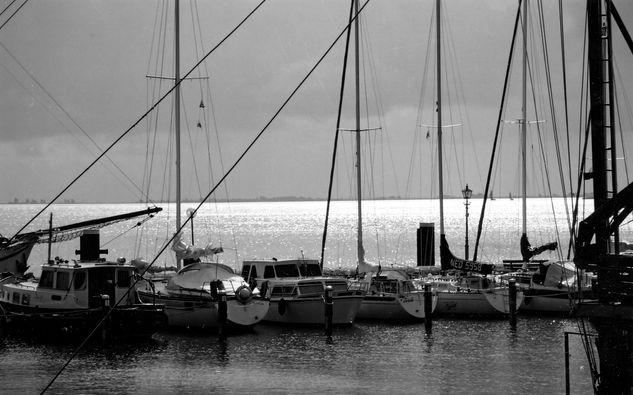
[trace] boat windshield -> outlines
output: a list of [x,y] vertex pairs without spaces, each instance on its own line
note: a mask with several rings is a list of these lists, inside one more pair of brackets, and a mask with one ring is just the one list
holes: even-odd
[[316,276],[320,276],[322,275],[320,267],[318,264],[312,264],[300,263],[299,268],[301,275],[305,277]]
[[284,264],[276,265],[275,268],[276,276],[280,278],[287,277],[299,277],[299,271],[296,265],[294,263],[292,264]]

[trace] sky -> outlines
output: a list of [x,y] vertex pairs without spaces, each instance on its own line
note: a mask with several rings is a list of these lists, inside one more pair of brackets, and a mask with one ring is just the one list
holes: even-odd
[[[54,2],[30,1],[0,30],[0,183],[0,202],[29,199],[48,201],[58,194],[100,154],[95,145],[106,148],[130,128],[109,154],[60,197],[81,202],[131,202],[148,197],[154,201],[174,198],[170,98],[136,127],[131,128],[168,87],[168,80],[148,80],[158,66],[156,47],[165,42],[161,74],[172,75],[172,1],[60,0]],[[339,0],[267,0],[235,34],[213,52],[195,74],[206,79],[183,82],[183,196],[194,200],[204,196],[264,127],[346,25],[350,2]],[[363,129],[364,142],[363,156],[370,159],[363,163],[365,196],[430,197],[437,193],[436,128],[434,114],[434,49],[433,0],[370,0],[362,14],[363,47],[362,62]],[[477,194],[483,191],[498,113],[517,4],[509,0],[446,0],[442,8],[445,75],[443,123],[462,125],[445,132],[445,194],[458,195],[466,182]],[[318,198],[326,197],[336,123],[344,47],[341,39],[230,175],[220,197],[239,198],[294,196]],[[260,2],[219,0],[194,3],[181,0],[181,74],[190,70],[202,52],[210,50]],[[571,133],[577,134],[585,1],[563,0]],[[507,124],[504,150],[495,169],[495,190],[504,195],[518,190],[516,125]],[[562,122],[562,86],[557,2],[544,1],[558,123]],[[335,185],[335,198],[352,198],[352,134],[342,130]],[[519,66],[514,63],[505,121],[520,118]],[[340,128],[354,128],[352,73],[348,74]],[[626,24],[633,25],[633,3],[615,1]],[[157,33],[163,9],[168,9],[165,37]],[[544,73],[537,70],[541,61],[534,57],[534,80],[544,81]],[[542,179],[530,186],[530,193],[537,194],[543,186]],[[544,110],[537,116],[549,125],[555,123]],[[202,130],[212,130],[208,137],[194,135]],[[537,158],[531,166],[542,177]],[[206,115],[198,106],[201,99],[205,104]],[[190,28],[200,22],[194,37]],[[1,15],[3,24],[12,11]],[[537,15],[535,1],[530,15]]]

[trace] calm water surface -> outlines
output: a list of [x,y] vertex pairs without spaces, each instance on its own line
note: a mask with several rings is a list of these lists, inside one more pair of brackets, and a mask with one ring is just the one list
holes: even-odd
[[[432,336],[424,334],[424,324],[398,325],[358,322],[349,328],[337,328],[330,340],[325,337],[322,328],[294,328],[258,325],[252,333],[237,334],[222,342],[215,335],[165,332],[156,334],[150,342],[83,349],[50,388],[49,393],[130,393],[151,394],[174,393],[324,393],[523,394],[527,393],[564,394],[564,331],[578,331],[576,320],[520,316],[515,330],[505,320],[435,319]],[[325,204],[321,202],[270,202],[205,205],[195,220],[195,244],[224,245],[221,261],[238,269],[242,259],[279,257],[319,257]],[[369,201],[365,207],[365,242],[369,260],[392,263],[415,265],[415,230],[420,222],[437,222],[437,201]],[[39,393],[58,372],[74,350],[70,345],[44,345],[7,338],[0,346],[0,393]],[[102,244],[109,249],[109,256],[142,257],[151,260],[173,230],[172,206],[138,229],[128,222],[102,229]],[[489,261],[519,257],[518,242],[520,235],[519,200],[497,199],[489,212],[480,255]],[[326,255],[326,267],[352,267],[355,261],[355,202],[334,202]],[[532,244],[549,241],[565,228],[564,207],[560,198],[553,203],[558,219],[553,220],[550,200],[531,198],[532,213],[528,224]],[[54,223],[59,225],[141,209],[139,205],[78,205],[53,206]],[[571,336],[571,364],[572,393],[592,393],[587,361],[579,338]],[[445,206],[447,237],[455,253],[463,254],[463,204],[461,200],[449,200]],[[16,231],[39,207],[32,205],[0,205],[4,236]],[[78,240],[53,246],[53,254],[73,260]],[[46,257],[46,246],[36,246],[31,257],[31,267],[36,276]],[[173,265],[171,254],[167,253],[155,260],[157,265]],[[48,211],[44,218],[37,220],[29,229],[47,228]],[[480,201],[474,200],[470,213],[478,213]],[[625,230],[623,240],[631,233]]]

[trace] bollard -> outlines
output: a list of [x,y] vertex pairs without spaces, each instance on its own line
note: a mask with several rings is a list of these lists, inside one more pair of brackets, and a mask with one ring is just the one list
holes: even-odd
[[219,290],[218,293],[219,297],[218,308],[218,333],[220,338],[225,340],[226,336],[226,324],[228,312],[227,311],[227,298],[225,290]]
[[332,329],[333,311],[332,286],[325,286],[325,301],[324,299],[325,306],[325,333],[328,337],[332,335]]
[[431,290],[431,284],[427,283],[424,286],[424,297],[425,329],[427,334],[431,334],[432,330],[432,312],[433,296]]
[[[102,338],[102,343],[107,343],[109,339],[110,335],[110,316],[108,316],[102,325],[102,332],[101,330]],[[110,305],[110,297],[106,294],[102,294],[101,296],[103,307],[104,316],[109,313]]]
[[508,279],[509,295],[509,305],[510,323],[512,327],[516,327],[516,307],[517,309],[516,302],[517,293],[516,286],[516,279]]

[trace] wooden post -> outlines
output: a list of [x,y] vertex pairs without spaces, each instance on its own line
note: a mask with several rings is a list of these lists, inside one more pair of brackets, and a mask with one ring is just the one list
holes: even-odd
[[565,383],[566,395],[570,395],[570,384],[569,363],[569,359],[570,355],[569,350],[569,333],[565,331],[564,336],[564,341],[565,363]]
[[517,295],[516,284],[516,279],[508,279],[509,295],[509,305],[510,323],[512,327],[516,327],[516,299]]
[[327,285],[325,288],[325,301],[324,299],[325,307],[325,333],[328,337],[332,335],[333,308],[332,287]]
[[[102,343],[108,343],[110,336],[110,316],[103,322],[102,329],[101,334],[102,332]],[[108,314],[110,307],[110,297],[106,294],[102,294],[101,296],[103,308],[104,315]]]
[[427,334],[431,334],[432,330],[432,309],[433,299],[432,301],[433,296],[431,290],[431,284],[427,283],[424,286],[424,300],[425,322],[425,329]]
[[218,290],[219,297],[218,308],[218,334],[221,339],[226,339],[226,324],[228,312],[227,309],[227,299],[225,290]]

